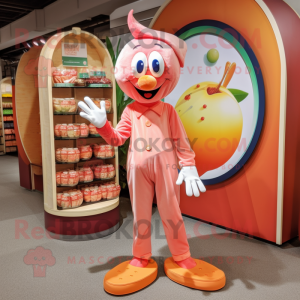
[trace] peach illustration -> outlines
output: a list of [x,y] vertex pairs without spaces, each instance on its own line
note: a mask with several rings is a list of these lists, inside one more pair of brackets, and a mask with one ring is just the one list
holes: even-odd
[[48,249],[46,249],[40,246],[39,246],[34,249],[29,250],[26,255],[25,255],[23,260],[26,265],[32,265],[33,267],[33,276],[36,277],[45,277],[46,275],[46,270],[47,266],[53,266],[56,262],[56,258],[52,255],[52,251]]
[[[183,94],[178,101],[175,108],[181,119],[196,155],[196,163],[199,175],[202,175],[208,171],[218,168],[225,164],[232,156],[235,152],[237,148],[241,138],[243,126],[243,118],[239,103],[233,94],[226,88],[235,71],[236,64],[227,63],[223,77],[220,83],[210,82],[203,82],[192,86],[187,90]],[[225,78],[223,86],[221,85]]]

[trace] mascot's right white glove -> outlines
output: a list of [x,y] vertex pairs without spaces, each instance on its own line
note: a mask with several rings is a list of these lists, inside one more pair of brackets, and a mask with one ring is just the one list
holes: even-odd
[[105,124],[107,120],[107,117],[105,105],[105,101],[101,101],[100,104],[100,109],[89,97],[85,97],[84,100],[86,104],[82,101],[80,101],[78,105],[84,112],[80,112],[80,116],[84,118],[98,128],[102,128]]
[[202,193],[206,191],[206,189],[200,178],[198,174],[197,169],[195,166],[183,166],[179,174],[178,178],[176,182],[177,185],[181,185],[185,180],[186,192],[187,196],[191,197],[192,196],[198,197],[200,196],[200,192],[203,192]]

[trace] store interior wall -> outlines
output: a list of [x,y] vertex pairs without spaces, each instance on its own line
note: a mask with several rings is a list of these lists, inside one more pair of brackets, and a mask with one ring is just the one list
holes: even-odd
[[134,17],[142,24],[147,27],[149,26],[154,16],[157,12],[160,6],[164,4],[166,0],[154,0],[150,1],[146,0],[141,0],[126,5],[118,8],[110,14],[110,38],[115,52],[116,50],[119,39],[121,39],[119,49],[121,50],[133,37],[130,32],[127,23],[127,15],[132,8],[134,11]]
[[65,27],[96,16],[101,14],[104,15],[109,15],[117,8],[133,1],[131,0],[91,0],[87,1],[67,0],[59,0],[47,6],[43,9],[36,9],[25,16],[1,28],[0,29],[0,49],[4,49],[13,45],[42,36],[57,29]]
[[286,2],[290,7],[294,9],[296,13],[300,16],[300,0],[284,0],[284,2]]

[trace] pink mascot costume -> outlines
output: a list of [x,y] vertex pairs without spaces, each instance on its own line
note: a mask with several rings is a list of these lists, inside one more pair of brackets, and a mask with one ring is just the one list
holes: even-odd
[[[195,154],[191,148],[183,126],[178,115],[172,106],[160,101],[172,91],[178,82],[180,75],[180,68],[184,66],[184,61],[187,49],[186,43],[174,35],[149,29],[135,21],[132,10],[128,16],[128,26],[135,39],[126,44],[120,54],[116,64],[116,79],[121,89],[135,101],[125,108],[120,121],[115,129],[106,121],[105,102],[101,102],[101,110],[87,97],[79,105],[83,111],[79,114],[97,127],[99,133],[107,143],[116,146],[122,145],[131,136],[127,163],[129,187],[134,218],[133,253],[133,259],[122,263],[107,273],[104,279],[104,287],[107,292],[117,295],[129,294],[145,287],[153,282],[157,275],[157,264],[151,257],[151,226],[152,204],[155,192],[157,199],[157,204],[172,257],[165,260],[164,268],[166,275],[172,280],[180,284],[193,288],[204,290],[216,290],[222,288],[225,284],[225,276],[223,272],[215,267],[203,261],[191,258],[184,225],[179,205],[179,186],[185,181],[187,195],[199,197],[200,191],[205,193],[205,188],[198,175],[194,160]],[[178,162],[181,170],[178,176]]]

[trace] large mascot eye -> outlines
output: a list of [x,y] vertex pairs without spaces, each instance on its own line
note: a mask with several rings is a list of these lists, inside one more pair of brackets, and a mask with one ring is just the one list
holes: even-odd
[[147,59],[146,55],[142,52],[137,52],[139,53],[136,53],[132,60],[131,65],[132,70],[133,74],[136,78],[138,78],[144,75],[146,75],[145,74],[147,70]]
[[152,51],[149,57],[149,67],[151,72],[154,77],[160,77],[164,72],[165,67],[163,58],[162,57],[160,53],[156,51]]

